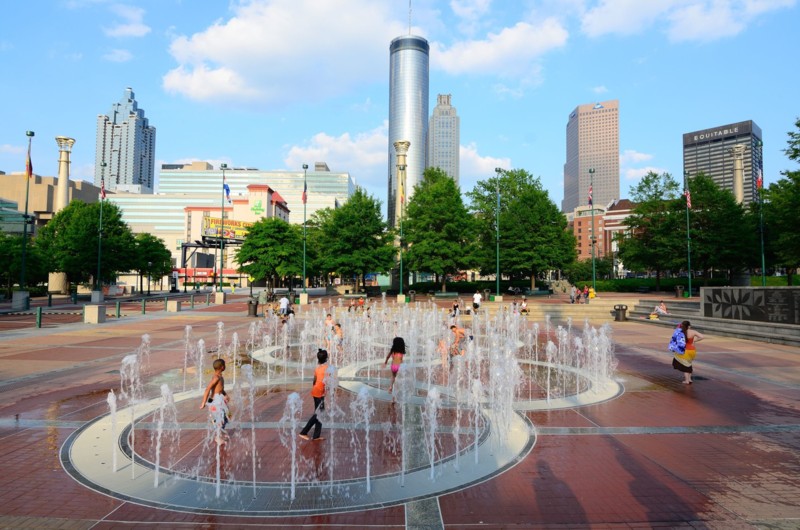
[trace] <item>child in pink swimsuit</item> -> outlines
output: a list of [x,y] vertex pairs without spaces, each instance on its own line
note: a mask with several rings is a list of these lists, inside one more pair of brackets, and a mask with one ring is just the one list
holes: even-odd
[[384,365],[386,365],[391,358],[392,362],[391,367],[392,377],[392,381],[387,392],[391,393],[398,372],[403,361],[406,350],[404,339],[400,337],[395,337],[391,348],[385,360]]

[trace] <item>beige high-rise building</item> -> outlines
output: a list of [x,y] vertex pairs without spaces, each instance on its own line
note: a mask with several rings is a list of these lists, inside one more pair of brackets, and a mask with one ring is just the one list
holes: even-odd
[[580,105],[569,115],[566,131],[566,162],[564,166],[564,197],[562,203],[562,212],[571,212],[577,207],[588,204],[589,187],[591,182],[593,203],[598,206],[604,206],[619,198],[620,190],[619,146],[619,100],[610,100],[597,103]]

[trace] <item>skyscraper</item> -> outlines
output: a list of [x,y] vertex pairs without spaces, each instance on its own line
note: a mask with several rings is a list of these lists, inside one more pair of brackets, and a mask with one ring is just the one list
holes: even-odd
[[113,104],[108,115],[98,115],[97,120],[96,153],[94,183],[98,187],[104,176],[106,189],[114,191],[124,191],[136,193],[154,193],[154,174],[156,129],[150,125],[144,114],[144,110],[139,108],[132,89],[128,86],[119,102]]
[[460,141],[460,120],[455,107],[451,106],[451,94],[438,94],[437,99],[437,104],[432,113],[429,123],[427,153],[427,167],[436,167],[442,169],[459,185],[460,163],[459,157]]
[[701,172],[710,177],[721,188],[734,192],[734,146],[743,145],[743,181],[744,203],[749,204],[756,195],[757,178],[763,170],[762,135],[760,127],[751,120],[683,134],[683,145],[684,171],[690,178]]
[[[586,104],[576,107],[569,116],[566,131],[566,162],[564,166],[564,197],[562,203],[562,212],[569,213],[579,206],[588,204],[589,185],[593,182],[593,204],[604,206],[619,197],[620,187],[619,152],[619,100],[612,100],[592,104]],[[594,170],[590,177],[590,169]]]
[[396,156],[394,146],[395,141],[410,141],[407,157],[405,196],[411,196],[414,188],[421,179],[425,167],[427,139],[429,79],[429,44],[424,38],[410,35],[394,38],[390,45],[390,76],[388,150],[388,188],[387,209],[389,225],[394,227],[399,206],[400,196],[397,192],[396,171]]

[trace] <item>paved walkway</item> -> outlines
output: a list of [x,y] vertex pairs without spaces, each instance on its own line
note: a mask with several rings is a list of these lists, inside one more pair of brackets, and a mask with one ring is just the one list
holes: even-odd
[[[665,350],[668,337],[664,329],[638,322],[611,322],[618,360],[617,379],[625,389],[621,395],[603,403],[568,409],[526,411],[525,418],[534,425],[533,445],[521,453],[519,461],[482,480],[459,486],[455,474],[447,475],[448,488],[435,496],[414,499],[414,490],[407,494],[409,501],[349,511],[288,516],[254,517],[169,510],[102,494],[77,482],[63,469],[61,451],[69,437],[108,411],[106,400],[109,389],[119,387],[120,361],[141,346],[143,333],[151,335],[150,369],[156,386],[162,380],[178,380],[184,353],[183,328],[191,324],[195,336],[215,345],[218,321],[224,321],[226,331],[245,336],[252,319],[247,317],[244,297],[222,307],[212,306],[174,314],[158,313],[130,316],[98,326],[67,324],[40,329],[14,329],[0,334],[0,431],[5,479],[0,486],[0,527],[5,528],[322,528],[429,529],[516,528],[799,528],[800,518],[800,349],[708,335],[699,345],[695,384],[683,385]],[[277,472],[274,439],[259,450],[264,475]],[[308,444],[302,448],[309,463],[324,456],[328,448],[323,441],[320,449]],[[390,402],[376,402],[378,422],[393,417]],[[146,452],[149,441],[137,438],[137,452]],[[265,401],[263,414],[281,415]],[[391,468],[390,455],[374,465]],[[336,450],[346,454],[349,445],[342,439]]]

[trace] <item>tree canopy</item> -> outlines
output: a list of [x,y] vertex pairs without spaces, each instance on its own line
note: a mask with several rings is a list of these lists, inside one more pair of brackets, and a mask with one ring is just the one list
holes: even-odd
[[240,266],[240,270],[253,277],[256,281],[269,280],[273,286],[279,277],[298,276],[302,271],[302,227],[290,224],[281,219],[272,217],[260,220],[253,224],[250,228],[247,236],[236,254],[236,260]]

